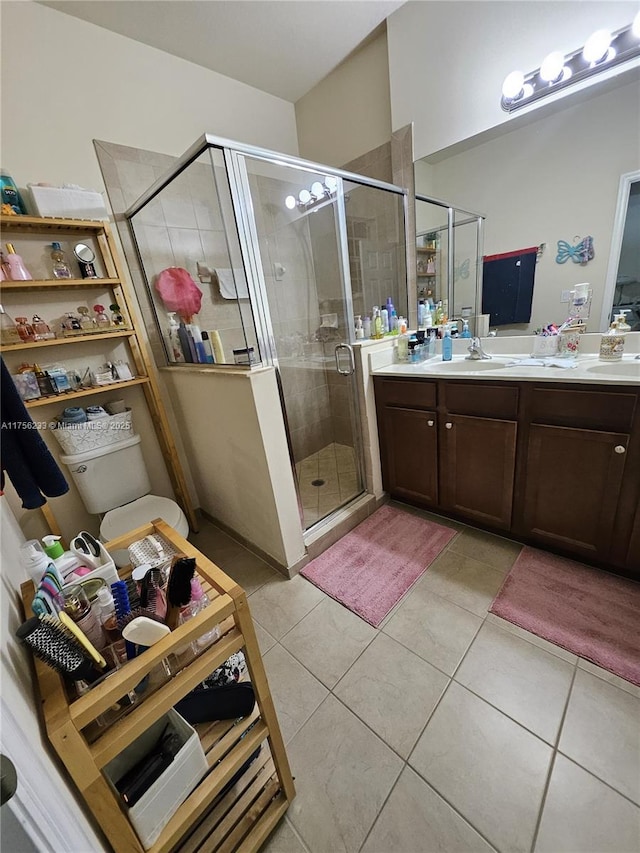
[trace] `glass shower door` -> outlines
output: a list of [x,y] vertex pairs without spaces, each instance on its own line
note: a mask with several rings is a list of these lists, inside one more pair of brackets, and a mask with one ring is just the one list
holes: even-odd
[[304,528],[309,528],[364,491],[363,467],[357,397],[350,344],[353,321],[346,240],[341,238],[344,213],[340,178],[250,156],[234,154],[235,193],[242,206],[248,238],[243,248],[260,292],[266,327],[265,360],[278,370],[289,441]]

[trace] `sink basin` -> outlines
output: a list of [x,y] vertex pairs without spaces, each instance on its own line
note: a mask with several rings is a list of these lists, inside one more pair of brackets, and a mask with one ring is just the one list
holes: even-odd
[[464,358],[447,362],[434,360],[426,362],[429,369],[434,368],[438,370],[457,372],[477,372],[481,371],[502,369],[506,366],[507,361],[493,358],[489,360],[469,360]]
[[585,368],[590,372],[615,376],[634,378],[640,382],[640,361],[631,361],[604,363],[601,363]]

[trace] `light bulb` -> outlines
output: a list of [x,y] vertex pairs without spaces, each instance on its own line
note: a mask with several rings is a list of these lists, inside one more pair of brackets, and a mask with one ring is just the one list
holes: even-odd
[[309,191],[304,189],[299,192],[298,198],[301,204],[306,204],[311,201],[311,195]]
[[313,196],[317,199],[324,197],[324,188],[321,182],[317,181],[312,184],[311,188],[311,192]]
[[555,51],[546,56],[541,65],[539,74],[541,79],[546,82],[556,82],[564,76],[564,56],[560,51]]
[[523,92],[524,82],[524,74],[520,71],[512,71],[504,80],[502,88],[502,93],[505,98],[509,100],[512,100],[518,97]]
[[611,33],[606,30],[598,30],[589,37],[586,42],[582,52],[585,61],[591,64],[598,63],[606,58],[611,44]]
[[640,39],[640,10],[635,16],[633,20],[631,32],[632,32],[633,37]]
[[295,197],[292,195],[290,195],[285,198],[285,206],[290,210],[296,209],[295,208],[297,203]]
[[338,182],[336,177],[332,176],[327,176],[325,180],[325,185],[331,194],[337,190]]

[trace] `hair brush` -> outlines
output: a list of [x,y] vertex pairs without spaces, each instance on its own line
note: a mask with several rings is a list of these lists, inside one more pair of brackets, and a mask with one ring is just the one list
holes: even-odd
[[180,609],[188,604],[191,599],[191,581],[195,574],[196,558],[176,557],[172,564],[167,585],[167,608],[166,623],[172,631],[177,627]]
[[101,677],[101,674],[87,658],[78,642],[69,636],[61,624],[52,619],[45,620],[35,615],[23,623],[16,632],[16,637],[30,647],[34,655],[68,679],[72,681],[82,680],[91,683]]

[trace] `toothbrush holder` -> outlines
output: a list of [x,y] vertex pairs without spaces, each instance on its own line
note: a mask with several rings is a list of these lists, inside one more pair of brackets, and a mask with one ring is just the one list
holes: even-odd
[[532,357],[540,357],[557,356],[559,349],[560,335],[536,335],[533,340]]

